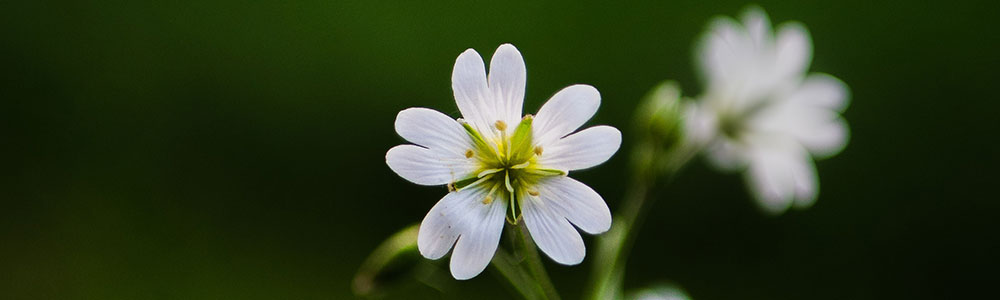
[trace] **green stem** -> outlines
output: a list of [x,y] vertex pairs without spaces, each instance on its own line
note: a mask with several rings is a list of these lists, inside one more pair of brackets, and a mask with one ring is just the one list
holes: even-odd
[[515,231],[516,236],[515,243],[515,247],[523,260],[522,265],[526,267],[529,273],[533,276],[534,282],[542,290],[543,299],[556,300],[560,299],[557,291],[551,281],[545,269],[534,243],[523,222],[519,222]]
[[506,279],[521,296],[529,300],[558,300],[559,296],[555,288],[545,270],[535,245],[522,222],[518,225],[506,226],[507,234],[514,252],[510,252],[503,247],[498,249],[491,263],[495,270],[502,278]]
[[612,229],[597,238],[597,249],[589,293],[590,299],[601,300],[622,298],[623,293],[622,289],[627,258],[640,228],[645,219],[646,213],[655,201],[654,197],[649,197],[649,192],[655,185],[661,175],[664,175],[669,183],[697,151],[697,148],[685,147],[678,151],[672,152],[676,157],[664,161],[658,160],[656,156],[663,150],[654,139],[646,139],[638,143],[633,154],[633,176],[630,187],[626,190],[620,212],[613,219]]
[[519,262],[512,254],[500,247],[495,255],[491,263],[495,271],[508,281],[517,292],[526,299],[532,300],[537,299],[542,299],[544,292],[533,283],[530,276],[520,267]]
[[646,201],[650,186],[649,179],[635,179],[623,199],[623,208],[614,221],[611,230],[598,238],[598,246],[595,260],[592,290],[590,294],[592,299],[617,299],[622,296],[621,289],[624,276],[624,271],[627,255],[634,241],[637,230],[633,230],[642,219],[644,209],[651,201]]

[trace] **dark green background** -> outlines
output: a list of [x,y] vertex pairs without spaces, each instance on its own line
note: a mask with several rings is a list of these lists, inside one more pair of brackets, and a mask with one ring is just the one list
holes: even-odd
[[[627,150],[633,141],[629,120],[639,98],[662,79],[677,79],[691,96],[701,90],[691,59],[693,43],[714,14],[736,15],[748,3],[688,1],[638,3],[507,1],[433,3],[312,1],[3,1],[0,12],[0,299],[322,299],[351,297],[349,281],[368,252],[397,228],[419,221],[446,189],[413,185],[397,177],[384,164],[385,150],[404,141],[392,131],[396,112],[410,106],[425,106],[458,116],[449,83],[452,65],[459,52],[472,47],[488,58],[500,43],[513,42],[524,54],[528,70],[526,112],[534,112],[554,91],[574,83],[589,83],[601,91],[604,103],[591,124],[608,124],[624,129],[624,149],[605,165],[573,175],[602,193],[614,211],[623,192]],[[998,197],[984,190],[996,187],[998,41],[996,2],[932,1],[895,2],[849,1],[796,3],[760,2],[775,23],[799,19],[812,31],[815,52],[812,70],[833,74],[851,86],[853,97],[845,116],[851,126],[851,142],[839,156],[817,163],[823,191],[814,208],[769,218],[756,211],[738,175],[716,173],[699,161],[669,187],[661,188],[628,267],[630,288],[665,278],[680,283],[696,299],[942,299],[996,292]],[[548,265],[557,285],[569,299],[578,296],[592,260],[579,267]],[[452,288],[485,299],[512,296],[489,272]],[[431,289],[413,286],[395,297],[440,297]]]

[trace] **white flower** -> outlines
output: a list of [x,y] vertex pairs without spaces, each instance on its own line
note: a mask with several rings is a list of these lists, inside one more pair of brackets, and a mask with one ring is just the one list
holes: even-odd
[[690,300],[691,298],[684,290],[675,284],[667,283],[661,283],[645,288],[629,296],[628,299],[645,300]]
[[601,196],[588,186],[566,176],[569,171],[593,167],[606,161],[619,149],[621,133],[611,126],[595,126],[573,133],[599,109],[600,95],[596,89],[587,85],[573,85],[561,90],[543,105],[536,116],[521,116],[525,87],[526,72],[521,53],[511,44],[504,44],[497,49],[492,58],[488,77],[482,59],[476,51],[468,49],[457,58],[452,77],[452,84],[457,105],[464,119],[455,120],[442,113],[426,108],[410,108],[399,112],[395,125],[398,134],[415,145],[399,145],[389,150],[385,157],[387,165],[401,177],[420,185],[447,185],[450,191],[428,213],[421,224],[418,236],[418,250],[429,259],[441,258],[453,248],[450,269],[455,279],[469,279],[483,271],[496,252],[505,219],[515,224],[522,219],[539,248],[556,262],[568,265],[579,264],[586,254],[583,240],[573,225],[590,234],[607,231],[611,223],[610,211]]
[[780,213],[791,207],[806,208],[814,203],[818,193],[818,181],[812,157],[823,158],[836,154],[846,145],[849,131],[839,113],[846,108],[849,95],[847,85],[828,74],[806,74],[812,55],[811,41],[807,30],[799,23],[786,23],[779,26],[775,35],[765,13],[758,8],[750,8],[743,16],[742,25],[730,18],[721,17],[714,21],[704,35],[696,53],[707,89],[698,103],[690,107],[689,135],[706,142],[708,158],[716,165],[727,170],[745,170],[744,176],[753,195],[767,212]]

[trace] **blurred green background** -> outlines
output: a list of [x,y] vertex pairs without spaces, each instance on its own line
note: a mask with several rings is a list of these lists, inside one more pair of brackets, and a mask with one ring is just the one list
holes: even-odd
[[[623,129],[625,141],[621,153],[603,166],[573,174],[603,194],[614,212],[623,193],[632,113],[641,96],[662,79],[678,79],[688,96],[700,93],[692,58],[693,43],[713,15],[737,15],[748,2],[665,1],[632,3],[520,1],[400,2],[289,1],[3,1],[0,10],[0,299],[351,299],[350,279],[368,253],[383,239],[403,226],[420,221],[446,188],[416,186],[394,175],[383,162],[386,149],[403,142],[392,129],[397,111],[420,105],[458,116],[450,87],[450,73],[455,57],[470,46],[488,58],[500,43],[511,42],[523,52],[528,68],[526,112],[533,112],[554,92],[573,83],[589,83],[602,91],[602,108],[590,124],[609,124]],[[822,192],[814,208],[769,218],[757,212],[738,174],[718,174],[699,161],[670,186],[662,187],[629,263],[628,284],[631,289],[666,278],[683,286],[696,299],[920,299],[963,298],[994,290],[997,279],[998,196],[985,190],[996,185],[998,110],[996,91],[1000,41],[995,20],[1000,9],[995,1],[851,1],[819,2],[761,1],[775,24],[793,19],[806,23],[815,42],[812,70],[834,74],[852,87],[852,102],[845,115],[853,131],[849,146],[839,156],[818,163]],[[454,283],[449,297],[508,298],[513,295],[488,272],[472,280]],[[548,261],[550,274],[568,299],[578,297],[592,260],[567,268]],[[411,284],[394,298],[440,298],[433,289]]]

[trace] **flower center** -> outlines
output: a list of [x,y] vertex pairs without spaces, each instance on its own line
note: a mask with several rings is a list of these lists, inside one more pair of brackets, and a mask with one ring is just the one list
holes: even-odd
[[742,140],[747,130],[748,123],[766,110],[773,101],[771,97],[764,97],[750,102],[752,104],[744,107],[735,108],[731,106],[723,106],[722,109],[716,108],[719,112],[718,127],[719,131],[727,138],[734,140]]
[[543,153],[542,147],[533,145],[532,138],[532,115],[526,115],[516,127],[512,135],[507,135],[507,124],[500,120],[496,121],[490,130],[495,129],[498,134],[492,139],[486,138],[470,125],[463,122],[463,126],[473,141],[472,149],[465,151],[466,158],[476,159],[479,165],[475,176],[449,185],[450,189],[456,190],[466,188],[482,188],[488,191],[487,196],[482,200],[482,204],[489,204],[495,201],[509,201],[510,210],[506,220],[515,225],[520,217],[519,200],[528,197],[539,197],[539,191],[532,189],[541,177],[565,175],[565,171],[545,168],[539,165],[537,161],[539,156]]

